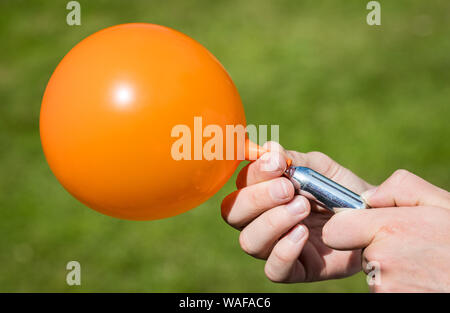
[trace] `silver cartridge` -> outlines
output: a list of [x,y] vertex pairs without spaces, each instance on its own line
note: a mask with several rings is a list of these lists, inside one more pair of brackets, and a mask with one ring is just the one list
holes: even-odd
[[307,167],[298,166],[298,167],[291,166],[286,170],[285,174],[290,180],[292,182],[297,193],[302,195],[324,207],[334,212],[336,208],[364,209],[368,207],[364,200],[357,194],[328,178]]

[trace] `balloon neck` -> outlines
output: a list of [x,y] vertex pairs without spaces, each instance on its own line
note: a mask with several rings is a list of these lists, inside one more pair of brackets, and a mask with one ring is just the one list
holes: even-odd
[[245,159],[248,161],[253,161],[257,159],[263,155],[264,153],[268,152],[268,150],[255,143],[251,141],[247,138],[245,144]]
[[[255,143],[251,141],[247,138],[245,144],[245,160],[249,161],[253,161],[257,159],[263,155],[265,153],[270,151],[266,149]],[[291,166],[292,162],[293,161],[289,158],[283,153],[286,159],[287,167]]]

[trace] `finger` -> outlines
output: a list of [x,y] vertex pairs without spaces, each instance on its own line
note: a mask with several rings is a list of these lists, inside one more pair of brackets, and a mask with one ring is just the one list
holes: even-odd
[[287,178],[280,177],[274,179],[240,189],[230,194],[223,200],[221,209],[224,220],[232,226],[238,229],[240,229],[246,225],[255,218],[265,211],[269,209],[288,202],[294,197],[294,188],[292,184]]
[[281,153],[275,151],[271,151],[263,154],[260,158],[255,161],[248,164],[240,171],[237,178],[236,183],[237,188],[241,188],[278,177],[280,177],[284,172],[286,168],[286,161],[284,157]]
[[265,265],[265,274],[271,281],[278,282],[295,282],[304,281],[306,276],[304,267],[299,261],[298,259],[308,238],[308,229],[303,225],[297,225],[284,237],[275,245]]
[[263,146],[264,149],[268,151],[279,153],[283,156],[285,160],[288,158],[287,152],[284,148],[284,147],[279,144],[278,142],[274,141],[267,141]]
[[450,208],[450,193],[433,185],[421,178],[405,170],[397,170],[383,183],[377,188],[369,190],[362,194],[362,196],[371,207],[375,207],[416,206],[425,206],[425,205]]
[[395,230],[395,227],[401,227],[408,219],[409,213],[407,213],[401,208],[379,208],[370,210],[349,210],[343,211],[332,216],[328,222],[324,226],[322,232],[322,238],[325,244],[334,249],[341,250],[353,250],[367,247],[373,241],[376,234],[382,229],[389,233],[390,230]]
[[264,259],[268,257],[274,245],[279,238],[283,236],[287,231],[307,217],[310,211],[310,205],[308,200],[302,196],[295,196],[293,200],[287,204],[276,207],[265,212],[258,217],[245,227],[242,231],[239,238],[241,247],[245,252],[255,257]]

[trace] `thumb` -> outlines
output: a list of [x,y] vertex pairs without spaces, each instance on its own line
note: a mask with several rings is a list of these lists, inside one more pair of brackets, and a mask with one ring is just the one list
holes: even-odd
[[328,222],[324,225],[322,233],[322,238],[325,244],[333,249],[342,250],[353,250],[367,247],[371,242],[381,228],[390,225],[401,219],[404,211],[399,208],[382,208],[369,210],[371,209],[349,210],[343,211],[332,216]]
[[384,182],[379,187],[366,191],[361,195],[370,206],[376,208],[384,207],[415,206],[435,206],[439,207],[450,208],[450,193],[433,185],[421,178],[405,170],[397,170]]

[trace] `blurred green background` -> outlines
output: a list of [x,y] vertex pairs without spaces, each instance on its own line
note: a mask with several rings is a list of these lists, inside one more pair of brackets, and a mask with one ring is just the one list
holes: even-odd
[[[450,2],[446,0],[418,1],[381,1],[381,26],[367,26],[367,1],[291,1],[284,0],[170,1],[108,1],[80,0],[82,26],[67,26],[66,21],[66,1],[1,0],[0,7],[0,291],[104,291],[193,292],[364,292],[368,289],[362,274],[346,279],[318,283],[283,285],[271,283],[263,274],[264,263],[247,256],[238,246],[238,233],[223,222],[219,214],[221,199],[234,188],[234,178],[215,196],[203,205],[187,213],[165,220],[146,222],[123,221],[101,215],[83,206],[62,188],[50,171],[41,149],[38,129],[40,102],[48,79],[62,57],[79,41],[94,32],[112,25],[130,22],[147,22],[165,25],[183,32],[199,41],[218,58],[229,72],[238,88],[244,103],[248,122],[254,124],[280,124],[280,142],[288,148],[302,151],[321,150],[372,183],[380,183],[398,168],[405,168],[446,189],[450,189]],[[69,287],[66,283],[66,263],[71,260],[80,261],[82,269],[82,287]]]

